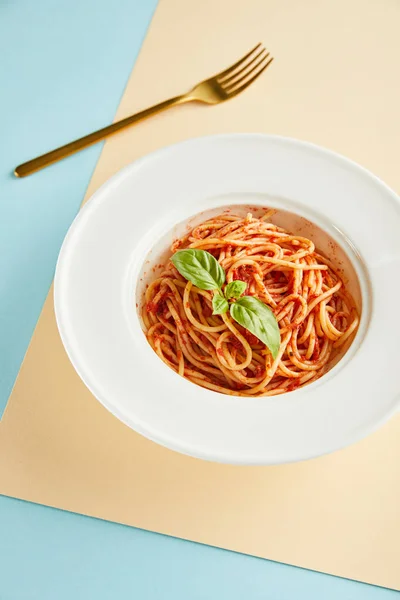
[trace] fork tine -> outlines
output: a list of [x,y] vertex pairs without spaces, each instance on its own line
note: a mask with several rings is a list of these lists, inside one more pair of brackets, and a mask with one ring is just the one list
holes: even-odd
[[239,84],[246,78],[254,72],[270,55],[264,48],[251,62],[245,65],[242,69],[220,83],[220,84],[227,92],[229,88],[232,88]]
[[229,97],[232,97],[238,94],[244,90],[254,82],[271,63],[273,61],[273,57],[271,57],[269,61],[249,80],[246,80],[244,83],[242,79],[241,81],[242,85],[231,90],[226,92]]
[[229,83],[226,87],[222,82],[222,86],[227,93],[243,83],[252,73],[256,72],[268,57],[269,53],[268,52],[267,56],[263,57],[254,65],[253,63],[251,64],[252,68],[248,70],[238,79]]
[[248,62],[239,70],[234,72],[234,73],[224,77],[222,80],[220,78],[218,81],[223,87],[227,86],[232,80],[236,78],[240,75],[246,70],[253,65],[258,58],[266,52],[266,49],[262,47],[260,51]]
[[214,76],[218,80],[229,74],[238,67],[258,49],[261,45],[261,43],[259,43],[249,52],[247,54],[225,70]]

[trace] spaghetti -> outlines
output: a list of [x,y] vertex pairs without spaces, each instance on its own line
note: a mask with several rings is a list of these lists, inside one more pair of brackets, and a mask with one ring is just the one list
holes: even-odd
[[152,282],[147,289],[142,314],[147,339],[160,358],[172,369],[195,384],[224,394],[246,396],[270,396],[291,391],[317,379],[325,373],[345,343],[349,343],[358,326],[359,320],[353,300],[346,291],[338,271],[328,259],[317,252],[311,240],[291,234],[270,222],[272,209],[261,218],[256,218],[249,214],[244,218],[227,213],[215,217],[195,227],[189,234],[172,245],[172,253],[179,249],[193,248],[206,250],[214,256],[226,272],[226,284],[236,280],[244,281],[247,285],[245,294],[259,299],[272,310],[279,325],[281,339],[279,351],[275,360],[264,343],[232,319],[229,313],[212,315],[213,292],[199,289],[180,275],[170,260],[159,278]]

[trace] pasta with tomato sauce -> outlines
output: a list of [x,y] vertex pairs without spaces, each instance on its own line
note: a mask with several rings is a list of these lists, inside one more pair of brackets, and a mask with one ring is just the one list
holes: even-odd
[[225,213],[216,216],[195,227],[184,237],[173,243],[170,257],[178,250],[187,249],[205,250],[213,256],[226,273],[226,280],[220,291],[234,281],[241,281],[245,296],[258,299],[271,310],[279,327],[280,340],[275,357],[265,343],[233,319],[230,313],[213,314],[213,297],[218,291],[201,289],[183,277],[170,260],[163,271],[147,288],[142,313],[145,334],[150,344],[161,360],[180,375],[198,385],[224,394],[253,397],[276,395],[292,391],[320,378],[328,369],[345,344],[349,344],[358,327],[359,319],[354,301],[346,290],[340,274],[330,260],[318,252],[310,239],[292,234],[271,223],[272,209],[258,219],[249,213],[246,217]]

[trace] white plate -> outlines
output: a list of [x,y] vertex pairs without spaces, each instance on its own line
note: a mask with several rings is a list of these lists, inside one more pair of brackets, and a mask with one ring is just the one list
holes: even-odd
[[[361,167],[340,156],[307,143],[264,135],[225,135],[191,140],[156,152],[126,167],[103,185],[80,212],[67,235],[58,262],[55,283],[56,319],[65,348],[78,374],[97,399],[120,420],[146,437],[177,451],[215,461],[244,464],[273,464],[310,458],[346,446],[373,431],[393,414],[399,402],[400,321],[397,317],[400,288],[400,205],[398,197],[383,183]],[[261,398],[229,397],[198,387],[170,370],[151,349],[143,335],[135,306],[143,283],[139,279],[149,277],[144,260],[155,261],[172,237],[192,216],[222,207],[249,203],[289,210],[313,221],[345,249],[359,281],[362,298],[362,316],[357,336],[343,360],[318,382],[282,396]]]

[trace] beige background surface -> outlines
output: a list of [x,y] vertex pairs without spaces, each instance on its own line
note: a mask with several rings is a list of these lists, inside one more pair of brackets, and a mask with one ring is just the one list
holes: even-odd
[[[396,418],[372,436],[350,448],[316,460],[277,467],[234,467],[207,463],[168,451],[137,435],[108,414],[83,386],[66,358],[55,325],[50,292],[0,428],[0,493],[36,502],[384,586],[400,588],[399,548],[400,526],[400,418]],[[121,167],[155,148],[194,136],[218,132],[253,131],[276,133],[309,140],[340,152],[365,165],[399,192],[400,174],[398,163],[400,87],[399,78],[400,38],[398,34],[400,6],[397,0],[250,0],[246,2],[238,0],[162,0],[117,113],[118,118],[185,90],[197,81],[225,67],[259,41],[264,41],[277,58],[265,76],[243,95],[229,103],[217,107],[183,106],[123,133],[107,142],[89,187],[87,196]]]

